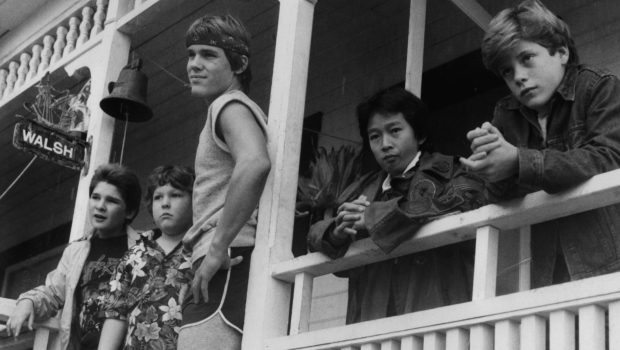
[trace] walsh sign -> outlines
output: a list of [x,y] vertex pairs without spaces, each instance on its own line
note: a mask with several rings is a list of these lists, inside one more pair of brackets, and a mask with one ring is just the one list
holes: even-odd
[[85,154],[88,148],[88,143],[79,138],[67,134],[57,129],[52,128],[34,120],[24,119],[17,122],[15,126],[13,138],[13,145],[18,149],[32,153],[44,159],[75,170],[80,170],[84,164]]

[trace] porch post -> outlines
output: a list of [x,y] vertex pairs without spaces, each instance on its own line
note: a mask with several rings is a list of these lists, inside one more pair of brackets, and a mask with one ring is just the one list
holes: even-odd
[[423,67],[424,45],[425,28],[426,6],[426,0],[411,0],[410,5],[409,27],[406,68],[405,88],[420,98]]
[[259,204],[259,213],[256,242],[251,264],[242,349],[263,349],[265,339],[286,335],[289,312],[290,292],[290,284],[272,278],[270,266],[281,261],[292,259],[291,247],[301,142],[313,17],[316,0],[281,0],[280,5],[268,124],[268,148],[272,164],[272,168]]
[[70,240],[76,239],[82,236],[89,226],[87,215],[88,197],[88,187],[94,171],[98,166],[109,162],[114,130],[115,119],[108,116],[99,108],[99,102],[107,93],[107,83],[116,80],[121,69],[126,64],[130,49],[130,38],[126,35],[117,31],[114,22],[129,10],[127,0],[111,0],[109,4],[106,22],[113,21],[112,23],[106,23],[100,48],[93,48],[101,54],[99,63],[89,65],[91,76],[91,93],[87,104],[91,112],[88,130],[87,139],[91,144],[91,148],[88,169],[88,173],[81,172],[77,191],[71,231]]

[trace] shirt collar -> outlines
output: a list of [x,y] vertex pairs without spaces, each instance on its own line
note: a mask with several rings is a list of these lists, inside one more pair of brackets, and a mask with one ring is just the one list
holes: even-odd
[[[402,174],[404,175],[406,173],[417,165],[421,156],[421,151],[418,151],[416,155],[406,168]],[[384,192],[390,189],[391,189],[391,181],[392,177],[389,173],[382,184],[382,192]]]

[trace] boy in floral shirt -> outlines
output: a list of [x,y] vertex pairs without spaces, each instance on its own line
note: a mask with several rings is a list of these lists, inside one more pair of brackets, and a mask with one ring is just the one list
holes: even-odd
[[148,178],[146,201],[157,227],[156,229],[142,233],[139,241],[123,256],[110,282],[110,292],[106,297],[104,310],[107,318],[103,327],[99,349],[119,350],[125,331],[127,330],[123,349],[142,349],[175,350],[181,321],[181,303],[189,287],[188,283],[193,279],[190,261],[182,253],[182,239],[192,223],[191,196],[195,176],[192,169],[175,166],[162,166],[155,169]]

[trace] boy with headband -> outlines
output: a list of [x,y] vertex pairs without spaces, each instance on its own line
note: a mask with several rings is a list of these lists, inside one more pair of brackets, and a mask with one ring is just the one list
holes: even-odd
[[216,345],[218,349],[240,349],[251,252],[254,244],[258,202],[271,166],[266,147],[266,117],[261,108],[246,95],[251,80],[249,39],[250,35],[239,21],[230,15],[222,16],[207,15],[195,21],[186,34],[188,57],[187,69],[192,95],[203,99],[208,107],[205,126],[200,136],[195,161],[196,178],[193,191],[193,224],[183,240],[184,247],[191,253],[194,275],[190,293],[183,306],[183,325],[179,331],[178,349],[204,349],[206,343]]

